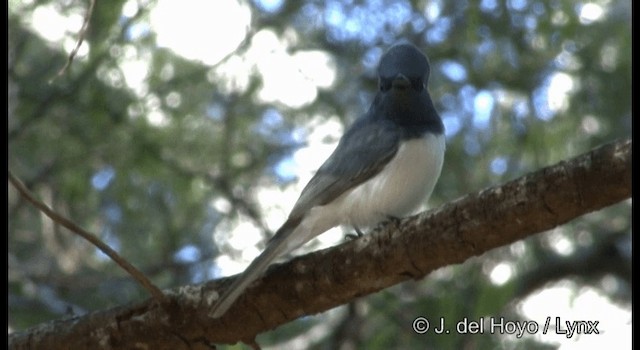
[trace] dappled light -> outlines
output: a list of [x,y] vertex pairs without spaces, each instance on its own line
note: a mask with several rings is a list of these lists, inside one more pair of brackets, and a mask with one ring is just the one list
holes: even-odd
[[[377,69],[381,56],[398,40],[410,41],[428,56],[431,68],[427,90],[443,122],[446,147],[443,170],[429,203],[421,203],[421,210],[438,208],[466,195],[506,182],[631,135],[631,1],[482,0],[477,2],[384,0],[345,1],[223,0],[146,0],[96,1],[86,33],[80,33],[90,1],[8,1],[8,167],[47,206],[91,232],[142,271],[159,289],[175,289],[242,272],[283,224],[305,185],[333,152],[346,129],[368,109],[380,88]],[[317,315],[309,314],[257,337],[258,344],[271,348],[588,349],[631,348],[631,199],[514,243],[438,269],[423,278],[398,284],[374,294],[353,296],[352,304]],[[30,205],[10,183],[8,199],[8,333],[25,330],[42,323],[145,300],[151,296],[105,254]],[[417,334],[409,325],[420,316],[451,321],[494,317],[538,323],[540,330],[519,338],[512,334]],[[342,244],[355,228],[347,227],[330,230],[279,261]],[[600,333],[570,337],[555,331],[556,321],[599,320]],[[548,316],[554,336],[541,333]],[[460,226],[475,223],[460,212]],[[503,203],[484,208],[487,218]],[[74,58],[68,59],[80,39],[84,40]],[[371,257],[371,267],[386,264]],[[566,207],[581,207],[578,199]],[[452,228],[437,228],[451,236]],[[399,274],[412,275],[414,266]],[[318,285],[328,280],[318,274]]]

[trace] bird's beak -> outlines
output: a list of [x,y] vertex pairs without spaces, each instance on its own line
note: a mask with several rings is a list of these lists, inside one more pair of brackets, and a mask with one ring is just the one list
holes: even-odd
[[405,76],[403,74],[399,74],[393,79],[392,84],[393,89],[403,90],[407,89],[411,87],[411,83],[409,79]]

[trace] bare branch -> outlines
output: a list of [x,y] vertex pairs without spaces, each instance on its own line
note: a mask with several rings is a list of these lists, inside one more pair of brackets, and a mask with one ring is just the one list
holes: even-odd
[[159,302],[165,301],[165,297],[161,290],[157,287],[138,270],[125,259],[120,257],[118,253],[101,240],[95,235],[87,231],[69,219],[59,214],[37,199],[35,197],[22,182],[9,171],[8,174],[10,183],[17,189],[21,196],[31,203],[46,215],[52,220],[80,236],[94,245],[126,271]]
[[48,83],[52,83],[56,79],[63,75],[68,69],[76,55],[80,47],[84,40],[93,11],[95,4],[95,0],[90,0],[89,8],[87,9],[82,26],[78,34],[78,39],[76,45],[69,55],[66,63],[58,72]]

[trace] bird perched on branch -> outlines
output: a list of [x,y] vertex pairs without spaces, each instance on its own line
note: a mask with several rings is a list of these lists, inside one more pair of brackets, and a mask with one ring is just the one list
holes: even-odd
[[441,172],[445,149],[444,127],[426,88],[430,72],[430,65],[425,55],[412,44],[402,43],[392,47],[382,56],[378,69],[379,89],[369,110],[352,124],[341,139],[336,149],[318,170],[303,190],[287,219],[268,243],[265,249],[249,266],[224,292],[209,314],[214,318],[222,316],[253,281],[260,277],[274,260],[290,252],[329,229],[341,225],[352,225],[359,233],[361,228],[372,227],[391,217],[397,218],[410,214],[429,198]]

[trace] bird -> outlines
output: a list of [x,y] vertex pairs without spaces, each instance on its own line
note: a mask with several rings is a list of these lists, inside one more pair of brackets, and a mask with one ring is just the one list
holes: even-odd
[[334,227],[342,225],[353,227],[359,234],[363,228],[371,228],[391,218],[400,218],[413,213],[429,198],[441,173],[446,148],[443,122],[435,108],[427,87],[431,67],[426,55],[410,42],[401,42],[392,46],[382,55],[378,67],[378,90],[369,109],[346,130],[334,151],[320,167],[304,188],[285,222],[268,242],[263,252],[251,262],[247,269],[233,281],[213,306],[209,313],[212,318],[218,318],[224,315],[251,283],[260,278],[270,264],[278,258],[291,252],[318,235]]

